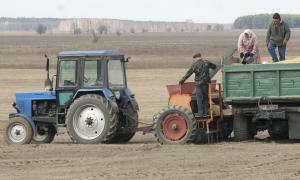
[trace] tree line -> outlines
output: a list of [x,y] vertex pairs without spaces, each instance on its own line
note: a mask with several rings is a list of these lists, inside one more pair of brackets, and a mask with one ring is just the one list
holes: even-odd
[[[234,28],[232,29],[263,29],[268,28],[268,27],[270,24],[271,23],[273,14],[259,14],[257,15],[251,15],[239,17],[235,20],[232,27]],[[288,25],[292,28],[299,28],[300,26],[300,15],[294,14],[282,14],[281,17],[281,19],[288,23]]]
[[[14,18],[0,17],[0,31],[36,31],[40,34],[50,31],[59,31],[61,27],[63,32],[70,32],[75,34],[88,33],[92,30],[96,31],[103,31],[103,34],[108,33],[114,33],[118,31],[121,33],[158,32],[189,32],[212,31],[224,31],[224,25],[211,23],[205,24],[189,22],[170,22],[138,21],[107,19],[70,19],[48,18]],[[98,26],[103,26],[98,30]]]
[[40,24],[44,25],[45,26],[49,29],[53,29],[57,28],[57,27],[62,20],[63,19],[53,18],[12,18],[0,17],[0,31],[35,31]]

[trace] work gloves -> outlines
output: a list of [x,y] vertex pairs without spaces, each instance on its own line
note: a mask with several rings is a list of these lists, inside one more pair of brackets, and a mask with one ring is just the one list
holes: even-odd
[[255,55],[251,52],[247,52],[249,53],[246,53],[245,57],[249,57],[247,56],[253,57]]
[[245,53],[240,53],[240,58],[242,59],[243,58],[252,57],[255,55],[251,52],[246,52],[248,53],[243,54]]
[[248,53],[243,54],[245,53],[240,53],[240,58],[241,56],[242,62],[240,63],[245,64],[252,64],[254,61],[254,54],[251,52],[246,52]]
[[241,60],[244,56],[244,53],[241,52],[240,55]]

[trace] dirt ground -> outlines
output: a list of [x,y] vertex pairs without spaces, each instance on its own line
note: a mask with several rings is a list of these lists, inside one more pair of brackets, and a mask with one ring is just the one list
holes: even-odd
[[[275,141],[269,138],[266,132],[261,133],[256,140],[240,143],[234,142],[230,139],[225,142],[207,145],[159,145],[152,134],[143,135],[139,132],[129,144],[113,145],[102,144],[98,145],[83,145],[73,144],[63,128],[61,129],[52,144],[38,145],[33,144],[18,146],[7,145],[4,140],[4,127],[7,120],[8,113],[15,111],[11,108],[15,91],[32,90],[42,90],[45,76],[44,70],[39,67],[37,58],[44,51],[34,52],[31,58],[30,52],[22,51],[20,55],[8,52],[9,48],[23,49],[26,45],[17,45],[10,41],[9,36],[5,36],[8,49],[0,49],[0,83],[1,87],[0,110],[0,179],[19,179],[23,180],[40,179],[87,179],[91,180],[104,179],[296,179],[300,179],[300,143],[292,141]],[[150,123],[154,114],[167,105],[168,96],[165,85],[176,83],[184,73],[186,69],[182,68],[154,68],[149,67],[140,69],[140,65],[135,67],[135,63],[139,64],[141,60],[133,60],[131,67],[128,71],[128,85],[136,95],[141,110],[139,115],[142,122]],[[149,45],[144,44],[145,48],[159,42],[159,37],[151,38],[147,37]],[[22,54],[29,60],[20,62],[23,69],[18,68],[18,61],[11,62],[15,56],[20,61]],[[185,39],[180,36],[174,38],[186,44],[193,38],[189,37]],[[176,50],[169,50],[169,59],[174,59],[179,62],[176,56],[171,53]],[[140,57],[151,60],[151,55],[141,53]],[[174,41],[173,37],[163,37],[164,41]],[[189,51],[183,50],[185,55],[190,53],[192,45],[188,45]],[[155,63],[166,64],[159,57]],[[7,63],[4,59],[6,55],[12,56]],[[228,36],[220,40],[226,44]],[[214,48],[219,55],[221,47]],[[16,35],[10,38],[20,41]],[[54,50],[58,47],[48,43]],[[33,68],[28,68],[27,63],[31,64]],[[158,57],[158,55],[152,51],[153,56]],[[129,47],[127,50],[134,54]],[[39,43],[29,41],[35,45]],[[135,41],[141,43],[139,39]],[[21,38],[26,39],[27,36]]]
[[[7,145],[3,139],[3,127],[9,111],[13,111],[10,106],[13,99],[12,87],[17,90],[34,89],[42,89],[43,71],[35,69],[1,69],[0,75],[1,81],[5,86],[0,90],[3,94],[0,106],[2,123],[0,142],[0,179],[80,179],[300,179],[300,143],[292,142],[278,142],[268,139],[239,143],[231,141],[208,145],[194,145],[174,146],[158,144],[152,134],[143,135],[139,132],[128,145],[81,145],[73,144],[63,128],[53,143],[48,145],[27,145],[17,146]],[[129,87],[135,92],[141,108],[140,116],[142,122],[151,122],[153,114],[157,113],[167,102],[167,93],[164,86],[177,81],[185,69],[171,69],[165,70],[150,69],[146,70],[128,70]],[[8,74],[12,74],[7,81]],[[156,81],[159,77],[162,81]]]

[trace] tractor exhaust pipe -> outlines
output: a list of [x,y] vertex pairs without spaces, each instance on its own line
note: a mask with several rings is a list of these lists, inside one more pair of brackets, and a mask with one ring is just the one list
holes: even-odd
[[50,91],[54,90],[53,89],[52,82],[50,79],[49,74],[49,59],[47,55],[45,53],[46,63],[46,69],[47,75],[46,79],[44,83],[45,90]]

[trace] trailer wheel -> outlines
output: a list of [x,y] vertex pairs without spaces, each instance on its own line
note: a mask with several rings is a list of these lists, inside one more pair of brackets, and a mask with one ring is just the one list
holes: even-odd
[[285,120],[277,119],[279,120],[273,120],[272,123],[271,127],[268,130],[270,137],[276,139],[288,139],[289,137],[288,126],[288,122]]
[[236,141],[240,141],[249,140],[251,136],[250,135],[250,127],[248,119],[244,117],[241,113],[235,113],[234,116],[233,126],[234,128],[234,138]]
[[110,142],[115,143],[124,143],[128,142],[132,139],[135,134],[136,130],[138,126],[138,111],[134,109],[132,105],[130,103],[123,111],[122,109],[122,114],[119,119],[119,124],[115,137],[113,137],[110,141]]
[[163,144],[185,144],[194,142],[195,139],[197,134],[197,124],[195,119],[191,112],[190,112],[186,109],[180,106],[169,106],[165,108],[157,115],[157,119],[155,129],[155,136],[160,143]]
[[197,133],[196,137],[194,141],[196,144],[207,144],[208,142],[208,136],[204,130],[200,130],[200,128]]
[[271,138],[274,139],[288,139],[289,138],[288,133],[279,133],[273,132],[269,130],[268,131],[268,132]]
[[75,100],[71,105],[67,113],[67,119],[66,117],[67,125],[67,131],[74,143],[87,144],[106,143],[114,137],[117,127],[118,121],[118,117],[117,112],[114,111],[112,105],[104,98],[98,95],[92,94],[87,94],[89,95],[84,95]]
[[42,123],[38,123],[37,126],[37,131],[33,137],[31,143],[36,144],[51,143],[54,139],[56,132],[56,128],[52,125],[54,124]]
[[228,118],[224,117],[223,121],[221,121],[220,125],[220,129],[221,129],[219,133],[219,137],[223,140],[227,140],[231,134],[233,130],[233,118],[231,117]]
[[31,142],[33,134],[33,130],[29,122],[25,119],[21,117],[13,117],[15,118],[11,118],[8,123],[6,129],[6,141],[10,144],[28,144]]

